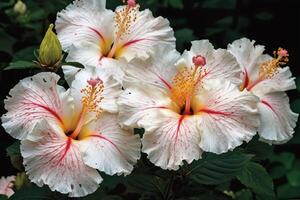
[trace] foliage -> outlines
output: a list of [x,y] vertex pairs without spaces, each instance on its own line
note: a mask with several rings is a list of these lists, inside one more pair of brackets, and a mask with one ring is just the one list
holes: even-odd
[[[277,199],[300,198],[300,159],[298,154],[300,141],[300,129],[298,125],[294,138],[285,145],[274,147],[261,142],[256,138],[250,142],[231,152],[219,155],[204,153],[203,158],[190,164],[185,163],[178,171],[165,171],[154,166],[149,162],[144,154],[132,174],[126,177],[106,177],[97,192],[82,199],[88,200],[101,199],[109,200],[128,199],[138,199],[145,200],[162,199],[166,200],[173,199],[183,200],[210,199],[218,200],[231,199],[243,200],[258,199]],[[209,38],[221,48],[225,44],[243,36],[254,38],[272,48],[282,44],[291,49],[292,59],[291,66],[295,66],[300,64],[296,59],[297,52],[294,40],[300,40],[298,36],[293,34],[296,23],[287,26],[288,31],[278,30],[278,24],[286,24],[287,19],[282,19],[281,16],[292,20],[296,18],[297,1],[287,5],[280,1],[274,1],[273,6],[269,5],[271,1],[205,0],[198,1],[188,0],[146,0],[140,2],[142,7],[149,7],[156,16],[161,15],[168,18],[175,31],[178,51],[182,51],[190,46],[189,42],[196,39]],[[0,71],[1,87],[1,111],[3,111],[3,100],[12,86],[18,82],[21,77],[36,73],[40,70],[32,61],[36,59],[34,55],[49,24],[54,22],[56,13],[70,3],[70,0],[54,0],[50,1],[34,0],[26,0],[27,11],[21,14],[13,10],[16,0],[3,0],[0,4],[0,68],[4,71]],[[1,175],[9,175],[23,170],[18,141],[14,144],[1,128],[1,152],[8,152],[1,159]],[[12,200],[70,199],[64,195],[52,192],[45,186],[40,188],[28,182],[12,196]],[[295,112],[300,112],[300,78],[297,78],[297,90],[290,93],[292,108]],[[108,7],[114,8],[121,1],[115,0],[108,0]],[[284,15],[276,12],[277,6],[283,6],[287,8]],[[273,32],[272,36],[266,35],[266,31]],[[9,168],[2,172],[2,166]],[[0,195],[0,199],[7,198]],[[136,131],[141,134],[141,130]],[[16,169],[12,170],[13,165]],[[9,147],[8,143],[12,143]]]

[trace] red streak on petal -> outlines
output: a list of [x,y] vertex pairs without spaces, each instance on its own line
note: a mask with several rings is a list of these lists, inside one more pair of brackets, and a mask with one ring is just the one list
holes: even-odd
[[243,84],[243,88],[247,88],[249,83],[249,76],[247,71],[245,67],[244,72],[244,77]]
[[49,112],[51,114],[63,125],[63,121],[60,116],[56,113],[57,112],[52,109],[46,106],[39,104],[35,103],[31,103],[34,105],[42,108]]
[[159,75],[159,79],[169,88],[167,89],[172,89],[172,86],[165,80],[161,77]]
[[68,138],[65,146],[64,152],[62,156],[59,160],[58,163],[59,163],[65,158],[67,153],[70,148],[72,140],[69,136]]
[[178,121],[177,129],[176,129],[175,144],[176,144],[178,138],[178,134],[180,130],[180,128],[184,119],[186,115],[181,115]]
[[134,44],[139,42],[145,39],[137,39],[135,40],[130,41],[126,43],[121,47],[127,47]]
[[267,106],[276,114],[275,110],[274,109],[270,103],[265,100],[261,100],[261,103],[265,104]]
[[91,27],[87,27],[94,32],[100,37],[103,42],[105,42],[104,38],[101,33],[97,30]]
[[202,108],[204,109],[201,109],[197,112],[203,112],[209,114],[221,115],[228,116],[229,116],[233,113],[229,112],[224,112],[212,110],[207,108]]
[[142,110],[153,109],[157,108],[162,109],[168,109],[168,107],[164,106],[150,106],[152,107],[147,107]]
[[122,153],[120,149],[118,148],[116,144],[115,144],[109,139],[102,135],[97,134],[88,135],[91,137],[96,137],[104,140],[110,143],[113,147],[117,149],[117,150],[122,156]]

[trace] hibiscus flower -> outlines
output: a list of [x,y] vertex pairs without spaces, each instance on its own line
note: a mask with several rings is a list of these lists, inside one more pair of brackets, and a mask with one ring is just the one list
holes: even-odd
[[127,68],[124,86],[126,88],[119,98],[120,112],[119,118],[124,127],[142,127],[146,130],[142,140],[142,151],[148,154],[150,161],[164,169],[177,170],[184,160],[189,163],[200,158],[203,151],[212,152],[219,154],[231,150],[240,145],[244,141],[248,141],[255,135],[258,125],[257,106],[257,98],[247,91],[240,92],[234,83],[238,82],[240,70],[234,57],[225,50],[214,50],[213,46],[206,40],[192,42],[192,49],[184,53],[182,57],[174,50],[166,47],[155,50],[162,57],[154,57],[146,62],[134,59]]
[[258,133],[260,136],[261,140],[271,144],[273,143],[277,144],[287,142],[293,135],[295,126],[299,115],[291,111],[289,104],[289,99],[284,91],[290,90],[296,88],[295,83],[290,70],[289,67],[280,67],[287,63],[289,54],[288,54],[287,50],[280,48],[274,52],[274,57],[263,53],[265,48],[261,45],[254,45],[255,41],[251,41],[245,38],[243,38],[232,42],[234,43],[228,45],[228,51],[235,56],[243,72],[242,77],[243,81],[240,87],[241,90],[247,90],[259,97],[260,101],[258,105],[261,123]]
[[99,70],[94,67],[88,67],[78,73],[67,91],[57,83],[61,77],[53,73],[45,72],[21,80],[10,92],[10,96],[5,101],[5,108],[9,111],[2,118],[2,125],[11,136],[21,140],[21,153],[23,157],[23,163],[30,180],[40,186],[47,185],[53,190],[68,194],[72,197],[84,196],[93,192],[98,188],[102,179],[97,170],[104,172],[109,175],[118,174],[129,174],[140,155],[140,141],[139,137],[121,129],[118,124],[116,112],[118,111],[116,102],[116,98],[121,90],[121,86],[103,70]]

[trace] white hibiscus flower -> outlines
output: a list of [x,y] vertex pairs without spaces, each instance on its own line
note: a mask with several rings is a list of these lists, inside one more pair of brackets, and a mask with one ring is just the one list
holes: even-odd
[[[186,51],[175,67],[175,63],[180,58],[177,52],[167,47],[156,49],[157,53],[163,57],[154,57],[146,62],[134,59],[127,68],[127,76],[125,80],[125,90],[121,95],[118,102],[120,111],[119,118],[124,127],[142,127],[146,129],[142,141],[142,151],[148,154],[150,161],[164,169],[177,170],[184,160],[189,163],[200,158],[203,151],[213,152],[219,154],[231,150],[240,145],[245,141],[249,141],[256,133],[258,125],[257,104],[257,98],[247,91],[240,92],[236,85],[229,81],[236,82],[240,71],[235,59],[232,55],[225,50],[214,50],[212,45],[206,40],[194,42],[190,51]],[[223,73],[224,69],[230,70]]]
[[57,84],[59,76],[53,73],[41,73],[22,80],[10,91],[10,96],[5,101],[5,108],[9,111],[2,118],[2,125],[10,135],[21,140],[21,153],[23,157],[25,169],[30,180],[40,186],[47,185],[53,190],[68,194],[72,197],[84,196],[93,192],[98,188],[102,179],[96,169],[110,175],[117,174],[128,174],[133,170],[133,166],[140,157],[140,141],[139,137],[121,129],[118,124],[116,114],[117,110],[116,98],[120,93],[122,87],[103,70],[99,70],[93,67],[88,67],[77,74],[68,91]]
[[234,43],[228,45],[228,49],[230,53],[235,56],[240,65],[242,72],[243,82],[240,87],[241,91],[245,89],[251,92],[260,98],[258,106],[261,124],[258,132],[262,140],[271,144],[283,143],[289,140],[293,135],[296,124],[299,115],[295,113],[290,109],[288,96],[283,92],[289,90],[296,88],[295,83],[291,73],[289,67],[280,67],[288,62],[288,53],[285,49],[279,48],[278,51],[274,52],[274,58],[266,54],[263,54],[264,46],[258,45],[254,45],[255,41],[251,41],[245,38],[243,38],[232,42]]
[[[110,68],[114,68],[112,74],[119,79],[122,79],[123,75],[122,65],[136,57],[144,59],[149,58],[149,53],[153,52],[153,47],[156,45],[167,44],[175,48],[175,40],[173,31],[170,27],[167,19],[160,17],[154,18],[150,10],[139,11],[139,5],[132,0],[128,1],[127,5],[117,7],[114,12],[105,8],[106,0],[76,0],[64,10],[58,13],[56,23],[56,28],[58,36],[64,50],[68,52],[69,54],[66,60],[72,62],[79,62],[85,65],[100,66],[110,66]],[[76,73],[76,69],[70,66],[63,66],[68,69],[67,77],[72,76]]]

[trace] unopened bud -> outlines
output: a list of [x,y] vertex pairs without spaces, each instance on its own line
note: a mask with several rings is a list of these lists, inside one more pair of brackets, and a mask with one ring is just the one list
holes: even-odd
[[194,56],[192,59],[193,62],[195,66],[205,66],[206,65],[206,61],[205,57],[204,57],[200,55],[196,55],[198,56]]
[[18,190],[29,183],[27,175],[26,176],[25,172],[20,172],[22,173],[17,173],[17,174],[14,185],[17,190],[18,188]]
[[22,14],[24,14],[26,12],[27,8],[26,4],[20,0],[18,0],[16,4],[15,4],[13,9],[15,13]]
[[50,25],[41,43],[39,50],[38,60],[41,67],[46,70],[55,71],[60,67],[60,65],[62,58],[62,48],[60,43],[56,35],[52,30],[53,28],[53,24],[50,24]]

